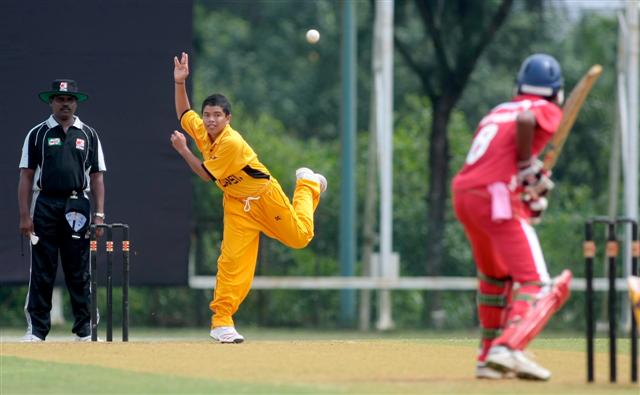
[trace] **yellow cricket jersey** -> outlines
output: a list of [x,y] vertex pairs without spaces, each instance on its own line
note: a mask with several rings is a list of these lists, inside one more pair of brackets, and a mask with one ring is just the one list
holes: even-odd
[[181,126],[195,141],[203,157],[203,166],[214,179],[219,188],[226,194],[239,198],[244,198],[261,194],[269,182],[270,174],[268,170],[258,159],[257,155],[240,134],[228,124],[214,141],[210,138],[202,120],[196,112],[189,110],[181,117]]

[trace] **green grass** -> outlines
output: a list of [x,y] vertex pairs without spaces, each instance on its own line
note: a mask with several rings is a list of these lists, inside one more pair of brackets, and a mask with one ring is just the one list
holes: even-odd
[[[619,366],[619,384],[610,384],[602,380],[590,385],[582,381],[581,372],[584,368],[584,356],[566,362],[575,365],[576,377],[572,382],[558,380],[547,383],[531,383],[519,381],[501,382],[489,382],[470,379],[461,381],[454,380],[414,381],[351,381],[345,382],[328,380],[320,384],[299,382],[287,384],[256,382],[241,382],[212,379],[192,378],[174,375],[132,372],[125,359],[119,369],[94,366],[89,359],[84,365],[39,361],[1,354],[2,342],[15,342],[23,333],[23,329],[0,329],[0,395],[24,394],[198,394],[378,394],[432,393],[461,394],[591,394],[640,394],[640,387],[629,384],[627,371]],[[406,331],[390,332],[324,331],[251,328],[241,330],[249,341],[282,340],[308,341],[339,340],[369,341],[375,339],[381,342],[402,340],[411,343],[459,346],[463,349],[473,349],[478,345],[477,333],[470,331],[444,332]],[[208,332],[206,328],[192,329],[169,329],[131,328],[131,341],[160,342],[201,341],[208,344]],[[532,351],[553,350],[584,353],[586,345],[582,333],[546,333],[531,344]],[[50,340],[71,340],[69,328],[54,328]],[[598,354],[608,353],[608,338],[599,336],[594,346]],[[629,338],[620,338],[618,342],[619,355],[629,355]],[[605,372],[605,366],[598,366],[599,373]],[[113,337],[119,342],[119,331]],[[247,377],[251,378],[251,371],[247,370]],[[239,366],[239,370],[249,366]]]
[[[479,336],[479,330],[395,330],[380,332],[375,330],[363,331],[349,329],[339,330],[322,330],[291,328],[271,328],[238,326],[237,330],[249,340],[322,340],[341,339],[345,340],[372,339],[410,339],[414,340],[423,339],[455,339],[477,343]],[[208,327],[192,328],[166,328],[134,327],[129,330],[130,341],[151,340],[183,340],[187,341],[202,340],[208,340]],[[48,339],[52,340],[63,341],[72,339],[71,325],[53,326]],[[564,331],[560,332],[546,331],[541,336],[548,339],[558,338],[562,339],[571,338],[578,340],[584,339],[584,333]],[[0,337],[12,341],[24,335],[24,327],[0,328]],[[118,342],[121,338],[121,331],[117,326],[114,330],[114,340]],[[100,338],[104,338],[106,334],[104,326],[100,326],[99,331]],[[620,334],[622,339],[627,334]]]
[[84,365],[43,362],[14,357],[2,357],[0,367],[0,395],[23,394],[46,394],[50,395],[67,394],[201,394],[314,394],[330,393],[320,389],[301,386],[286,386],[227,382],[153,374],[131,372],[124,370]]

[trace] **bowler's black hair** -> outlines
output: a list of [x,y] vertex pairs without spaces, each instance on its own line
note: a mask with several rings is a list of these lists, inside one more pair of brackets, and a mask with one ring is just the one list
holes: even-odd
[[215,93],[205,98],[203,102],[201,111],[204,111],[204,106],[218,106],[222,108],[224,112],[227,116],[231,114],[231,105],[228,99],[224,95],[217,93]]

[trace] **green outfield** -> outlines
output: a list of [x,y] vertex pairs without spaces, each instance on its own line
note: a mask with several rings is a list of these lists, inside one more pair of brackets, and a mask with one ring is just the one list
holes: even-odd
[[82,393],[105,394],[376,394],[616,394],[638,394],[640,388],[629,383],[629,340],[621,338],[619,346],[619,384],[607,384],[607,339],[597,339],[596,373],[598,384],[585,384],[584,340],[577,334],[573,337],[547,336],[535,341],[531,348],[537,360],[553,372],[552,380],[546,383],[506,380],[498,382],[475,380],[473,375],[476,340],[472,334],[458,333],[453,334],[414,332],[391,333],[382,335],[353,332],[324,332],[252,329],[243,331],[249,341],[240,345],[220,345],[209,341],[205,330],[151,330],[133,329],[130,343],[70,343],[66,333],[54,332],[46,343],[23,344],[17,342],[21,332],[14,330],[3,330],[0,354],[0,394],[69,394]]

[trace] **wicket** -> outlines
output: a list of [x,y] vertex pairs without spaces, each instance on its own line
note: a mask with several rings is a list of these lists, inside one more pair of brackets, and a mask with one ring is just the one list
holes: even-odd
[[122,342],[128,342],[129,320],[129,283],[130,261],[129,225],[121,223],[116,223],[112,224],[97,224],[91,225],[90,232],[91,278],[91,341],[98,341],[98,317],[97,294],[98,287],[97,280],[97,259],[98,245],[96,231],[99,228],[104,228],[106,239],[105,243],[107,271],[106,285],[107,289],[107,331],[106,340],[111,343],[113,339],[113,284],[112,277],[113,255],[114,250],[113,241],[113,229],[122,229],[122,253],[123,265],[122,288]]
[[[616,226],[630,224],[632,235],[632,245],[631,274],[638,275],[638,258],[640,254],[640,245],[638,239],[638,221],[629,218],[619,217],[614,219],[598,216],[585,221],[585,241],[583,247],[585,262],[586,292],[586,320],[587,350],[587,382],[594,382],[594,334],[595,330],[594,313],[593,263],[596,251],[596,247],[593,237],[594,224],[603,224],[607,226],[607,240],[605,252],[608,262],[608,301],[609,347],[609,382],[614,383],[617,379],[617,348],[616,339],[617,331],[616,308],[616,260],[618,253],[618,243],[616,235]],[[638,341],[637,323],[632,311],[631,316],[631,381],[635,383],[638,379]]]

